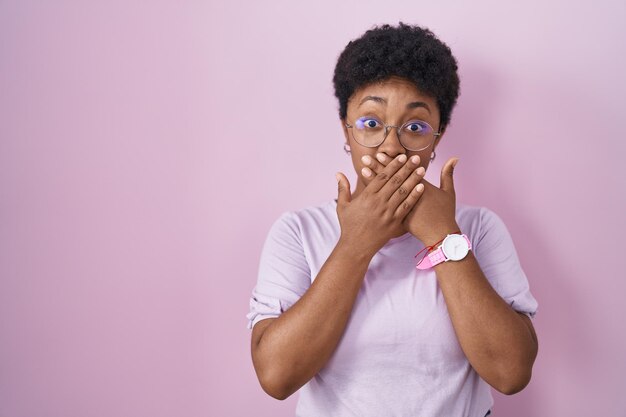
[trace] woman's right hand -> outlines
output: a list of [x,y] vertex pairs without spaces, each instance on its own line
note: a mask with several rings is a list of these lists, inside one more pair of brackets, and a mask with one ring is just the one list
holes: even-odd
[[423,184],[418,184],[422,179],[424,174],[419,175],[416,171],[419,165],[419,159],[415,162],[406,159],[406,155],[401,154],[388,164],[363,190],[356,198],[352,200],[349,181],[343,173],[337,173],[338,187],[338,193],[337,212],[341,229],[341,235],[340,240],[348,244],[356,250],[372,256],[392,238],[407,232],[402,222],[420,198],[424,189]]

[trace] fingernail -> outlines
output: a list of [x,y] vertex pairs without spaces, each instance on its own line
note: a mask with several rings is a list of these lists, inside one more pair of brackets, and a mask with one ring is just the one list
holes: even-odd
[[413,156],[412,156],[410,160],[411,160],[411,162],[415,164],[419,163],[419,156],[415,155]]
[[371,157],[368,155],[366,155],[361,158],[363,163],[367,165],[369,165],[371,162]]
[[364,167],[362,170],[362,174],[366,177],[370,177],[371,175],[371,171],[367,168]]
[[377,153],[376,156],[377,160],[381,162],[381,163],[385,162],[385,156],[381,153]]
[[424,167],[418,167],[416,171],[417,174],[421,176],[425,174],[425,170]]
[[398,158],[398,160],[402,163],[406,162],[407,158],[408,157],[404,154],[401,154]]

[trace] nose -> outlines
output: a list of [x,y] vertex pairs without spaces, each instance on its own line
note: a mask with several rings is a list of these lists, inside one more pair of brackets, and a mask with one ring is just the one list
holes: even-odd
[[390,127],[387,135],[383,142],[379,146],[377,152],[383,153],[393,159],[400,154],[406,154],[407,150],[403,147],[399,140],[397,129],[396,127]]

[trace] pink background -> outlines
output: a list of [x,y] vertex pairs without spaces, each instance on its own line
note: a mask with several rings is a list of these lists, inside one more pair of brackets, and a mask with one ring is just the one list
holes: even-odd
[[304,5],[293,2],[74,2],[2,1],[0,5],[0,417],[64,416],[293,416],[297,394],[281,403],[261,391],[250,358],[250,330],[246,329],[249,296],[255,283],[260,251],[269,227],[281,212],[324,202],[336,196],[335,171],[345,171],[354,187],[355,173],[342,147],[343,143],[331,81],[336,58],[345,45],[374,24],[403,21],[427,26],[451,47],[459,62],[462,92],[449,129],[426,178],[438,185],[440,165],[451,156],[460,156],[455,178],[459,202],[488,206],[505,219],[540,307],[535,323],[540,345],[532,382],[519,395],[505,396],[495,392],[494,416],[626,416],[626,340],[624,320],[625,266],[624,239],[626,123],[624,100],[626,93],[626,7],[623,1],[585,2],[559,1],[315,2]]

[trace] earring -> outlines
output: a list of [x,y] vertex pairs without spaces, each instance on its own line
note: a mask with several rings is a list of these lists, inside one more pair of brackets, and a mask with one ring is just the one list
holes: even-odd
[[437,152],[433,151],[430,158],[430,162],[431,162],[435,159],[436,155],[436,153]]
[[349,144],[347,143],[344,144],[344,149],[347,154],[350,154],[351,152],[351,148]]

